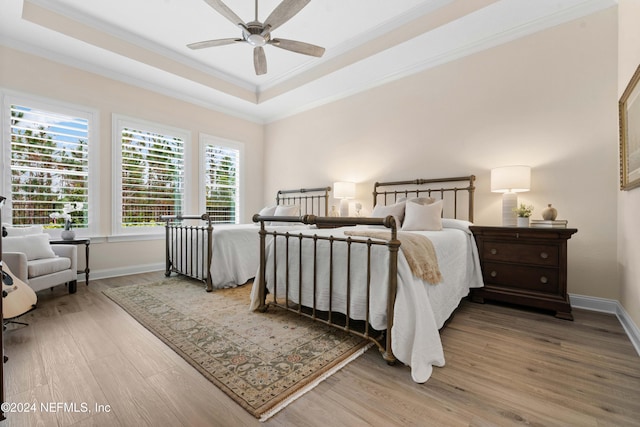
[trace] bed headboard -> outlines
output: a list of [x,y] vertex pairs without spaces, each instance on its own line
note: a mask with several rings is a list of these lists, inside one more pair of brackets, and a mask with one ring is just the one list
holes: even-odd
[[307,188],[287,190],[278,190],[276,197],[276,205],[300,205],[300,215],[305,215],[310,214],[320,216],[328,216],[329,192],[331,191],[331,187],[321,187],[317,188]]
[[400,197],[432,197],[443,200],[443,217],[448,218],[465,219],[473,223],[474,213],[475,174],[470,176],[446,178],[419,179],[408,181],[378,182],[374,183],[373,199],[374,207],[378,202],[385,205],[395,203]]

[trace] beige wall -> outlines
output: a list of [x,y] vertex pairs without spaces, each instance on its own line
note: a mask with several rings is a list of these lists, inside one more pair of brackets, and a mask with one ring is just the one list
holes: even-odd
[[[640,329],[640,239],[640,223],[638,219],[640,211],[640,187],[630,191],[620,191],[618,197],[618,215],[619,219],[618,236],[618,260],[621,280],[620,301],[633,320],[636,326]],[[618,95],[621,96],[636,69],[640,63],[640,16],[640,1],[634,0],[621,0],[618,7],[619,11],[619,68]]]
[[[618,192],[617,112],[612,108],[639,60],[637,33],[623,9],[638,8],[637,1],[621,1],[620,62],[617,57],[618,13],[614,8],[415,75],[281,121],[263,126],[0,46],[0,87],[89,107],[100,111],[101,217],[99,238],[109,236],[111,224],[111,113],[123,114],[191,130],[194,149],[200,132],[245,143],[247,161],[245,221],[273,198],[276,189],[303,186],[331,185],[336,180],[358,181],[358,199],[371,210],[371,190],[375,180],[426,178],[474,173],[477,177],[476,224],[499,225],[501,197],[489,191],[490,168],[511,164],[532,165],[532,192],[522,194],[519,200],[536,205],[535,217],[550,202],[559,209],[559,215],[580,231],[569,242],[569,293],[620,300],[636,323],[640,325],[640,271],[636,261],[640,248],[634,237],[640,227],[632,214],[639,211],[640,191]],[[92,272],[110,274],[163,263],[161,240],[92,243]],[[194,181],[198,175],[196,167],[188,174]]]
[[501,196],[490,192],[490,168],[513,164],[529,164],[532,168],[532,191],[521,195],[520,200],[535,205],[534,217],[538,216],[547,203],[553,203],[561,217],[580,230],[569,242],[569,293],[616,299],[620,297],[616,252],[616,215],[618,170],[617,119],[617,10],[607,10],[418,74],[268,125],[265,134],[265,195],[294,181],[307,185],[325,185],[341,179],[358,182],[358,198],[371,210],[371,193],[374,181],[453,176],[474,173],[477,177],[476,224],[499,225],[501,220]]
[[259,210],[262,198],[263,158],[263,126],[188,103],[74,68],[0,46],[0,88],[88,107],[99,111],[100,127],[100,220],[98,236],[93,236],[91,248],[91,269],[97,276],[128,273],[141,268],[164,265],[164,248],[162,240],[117,242],[108,242],[101,238],[109,236],[111,229],[112,195],[112,114],[116,113],[184,129],[191,132],[191,157],[193,167],[185,172],[192,201],[187,213],[198,213],[197,197],[198,185],[198,154],[199,132],[244,143],[246,158],[245,208],[243,221],[248,221],[253,213]]

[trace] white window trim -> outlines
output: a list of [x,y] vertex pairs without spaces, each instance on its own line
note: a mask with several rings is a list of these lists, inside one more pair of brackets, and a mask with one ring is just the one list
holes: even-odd
[[245,168],[245,147],[244,143],[221,138],[211,135],[199,133],[199,156],[200,160],[199,169],[199,187],[198,200],[199,212],[203,213],[206,212],[206,197],[205,174],[207,169],[205,151],[207,146],[221,146],[227,148],[238,150],[239,154],[239,176],[240,184],[238,187],[239,194],[238,201],[238,219],[240,223],[244,217],[244,204]]
[[112,205],[112,220],[111,235],[107,240],[112,241],[145,240],[164,237],[164,227],[160,225],[156,227],[135,227],[135,232],[132,233],[132,228],[122,227],[122,211],[121,207],[122,197],[122,177],[121,170],[122,166],[121,145],[121,129],[126,127],[131,128],[142,128],[146,131],[154,132],[160,134],[171,134],[184,140],[184,153],[185,187],[183,197],[183,208],[189,206],[189,192],[187,188],[188,174],[191,169],[189,150],[191,139],[191,131],[119,114],[112,114],[112,155],[113,163],[112,178],[113,182]]
[[[10,114],[6,114],[11,105],[19,105],[71,115],[88,120],[89,124],[89,142],[88,147],[89,169],[89,184],[88,221],[87,228],[74,229],[78,238],[82,238],[98,236],[100,220],[100,205],[99,182],[100,172],[99,151],[100,143],[99,139],[100,133],[99,111],[88,107],[9,90],[0,88],[0,93],[2,109],[2,118],[0,122],[0,133],[2,137],[2,147],[0,147],[0,162],[3,172],[0,176],[0,188],[7,199],[2,214],[2,221],[7,224],[12,222],[11,208],[6,208],[12,204],[11,180],[11,152],[10,135],[11,131]],[[44,230],[53,237],[59,237],[60,229],[49,230]]]

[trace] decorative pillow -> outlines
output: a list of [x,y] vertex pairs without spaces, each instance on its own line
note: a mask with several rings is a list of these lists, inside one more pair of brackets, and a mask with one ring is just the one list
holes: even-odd
[[[274,216],[299,216],[300,212],[300,206],[296,205],[278,205],[275,209]],[[291,225],[298,224],[300,223],[278,222],[271,222],[271,226],[284,225]]]
[[270,206],[262,208],[259,212],[259,215],[262,216],[273,216],[276,210],[277,206],[275,204],[274,206]]
[[298,216],[300,211],[300,207],[297,205],[278,205],[275,210],[274,216]]
[[410,198],[404,197],[398,198],[398,202],[403,202],[401,201],[419,203],[417,204],[425,205],[433,203],[437,200],[436,199],[432,197],[414,197]]
[[393,215],[396,220],[396,224],[399,228],[402,223],[405,213],[405,206],[406,202],[403,201],[392,205],[376,205],[372,212],[371,217],[378,218],[385,218],[389,215]]
[[443,204],[441,199],[439,201],[426,205],[410,202],[406,204],[405,217],[402,227],[402,231],[438,231],[442,230],[442,217],[441,219]]
[[9,224],[3,224],[3,226],[7,232],[7,237],[21,236],[37,234],[43,234],[43,228],[41,225],[37,225],[22,227],[15,227]]
[[273,216],[275,212],[276,208],[275,204],[274,206],[268,206],[261,209],[258,214],[261,216]]
[[2,242],[3,250],[5,252],[18,252],[25,253],[27,260],[30,260],[46,258],[52,258],[56,256],[51,247],[49,241],[49,236],[43,233],[41,234],[37,234],[21,236],[9,237],[4,238]]
[[422,205],[426,205],[431,204],[436,202],[436,199],[432,197],[419,197],[415,198],[412,198],[407,201],[410,202],[416,203]]

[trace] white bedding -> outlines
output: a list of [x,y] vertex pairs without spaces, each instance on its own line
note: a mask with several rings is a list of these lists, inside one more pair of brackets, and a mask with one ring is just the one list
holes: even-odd
[[[434,244],[443,278],[441,283],[433,285],[414,277],[401,250],[398,257],[398,281],[392,335],[392,348],[396,358],[411,367],[413,381],[420,383],[427,381],[431,374],[433,366],[444,366],[445,361],[439,334],[439,330],[471,288],[483,286],[477,250],[474,239],[464,222],[448,221],[442,231],[426,231],[412,232],[426,235]],[[388,253],[386,246],[373,246],[372,251],[372,295],[370,303],[371,318],[370,322],[373,327],[380,330],[386,329],[386,316]],[[344,244],[334,243],[334,266],[332,310],[346,313],[346,255]],[[351,283],[366,283],[366,268],[355,268],[356,265],[365,265],[366,253],[362,245],[352,245]],[[319,287],[329,282],[328,263],[317,263],[318,290],[316,296],[316,307],[320,310],[329,310],[328,290]],[[365,292],[362,288],[359,295],[352,290],[350,316],[355,319],[365,320]],[[289,298],[298,303],[298,262],[290,262],[290,273]],[[344,229],[314,230],[314,234],[325,236],[345,237]],[[328,259],[328,241],[317,241],[318,259]],[[313,267],[303,264],[303,283],[312,283]],[[302,293],[302,305],[312,306],[313,293],[310,288]],[[277,296],[285,296],[284,275],[279,269]],[[270,292],[274,292],[274,273],[272,267],[267,269],[267,285]],[[279,238],[277,243],[279,266],[284,264],[284,247]],[[257,279],[253,286],[251,309],[257,309]],[[290,242],[290,260],[297,259],[296,240]],[[303,247],[303,259],[312,253],[311,242],[304,242]],[[273,242],[269,242],[267,249],[268,259],[273,259]]]
[[[212,256],[210,271],[213,287],[215,289],[233,287],[243,284],[255,276],[259,263],[259,225],[252,224],[222,224],[214,225],[213,235]],[[291,226],[267,226],[267,230],[291,231],[308,228],[308,225],[295,225]],[[206,247],[206,239],[203,247]]]

